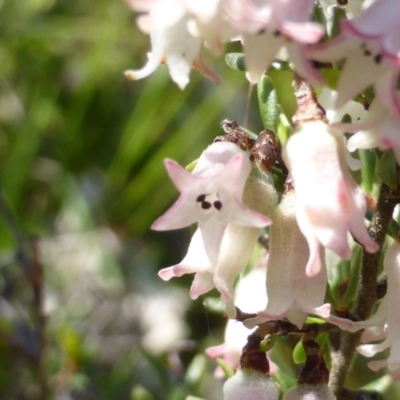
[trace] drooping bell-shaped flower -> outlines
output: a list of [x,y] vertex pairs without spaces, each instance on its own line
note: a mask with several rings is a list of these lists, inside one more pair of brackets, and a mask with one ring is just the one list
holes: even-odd
[[346,145],[342,132],[331,127],[322,120],[309,120],[299,125],[286,144],[283,153],[283,157],[292,175],[296,192],[296,214],[298,224],[309,245],[310,257],[305,270],[310,277],[316,274],[320,271],[320,245],[330,249],[343,258],[349,258],[351,254],[347,236],[350,232],[358,242],[365,247],[368,252],[375,252],[380,247],[370,238],[364,222],[364,217],[366,210],[366,201],[363,193],[351,176],[346,161]]
[[310,14],[314,6],[314,0],[278,0],[262,2],[255,0],[240,1],[234,0],[228,0],[227,12],[229,21],[240,33],[244,48],[247,77],[251,83],[255,83],[259,80],[264,72],[271,64],[282,48],[286,50],[290,60],[294,65],[297,73],[311,82],[318,83],[322,81],[306,57],[305,45],[318,42],[324,34],[324,30],[322,26],[309,20]]
[[269,218],[245,206],[242,202],[242,197],[249,206],[266,214],[275,206],[277,197],[272,184],[251,179],[246,183],[250,173],[251,165],[247,154],[234,144],[226,142],[220,142],[212,144],[202,155],[192,173],[186,171],[173,161],[167,160],[166,165],[168,173],[181,195],[175,204],[153,224],[152,228],[156,230],[178,229],[198,222],[199,228],[194,234],[185,258],[177,265],[162,270],[158,273],[162,279],[166,280],[189,273],[196,273],[189,295],[194,299],[215,287],[220,291],[222,301],[229,304],[226,311],[231,318],[235,316],[233,301],[233,287],[235,278],[240,274],[250,257],[262,227],[270,224]]
[[374,370],[387,366],[391,372],[395,380],[400,380],[400,314],[398,308],[398,296],[400,285],[400,243],[396,240],[387,249],[384,259],[384,269],[387,275],[387,292],[374,316],[369,320],[361,322],[355,322],[351,331],[358,330],[367,327],[380,327],[377,335],[371,335],[369,330],[365,331],[362,338],[364,342],[370,340],[385,339],[377,344],[366,344],[360,345],[357,349],[361,354],[367,357],[371,357],[384,350],[390,348],[390,354],[387,360],[378,361],[374,361],[368,364]]
[[228,379],[225,383],[223,388],[224,400],[279,400],[279,392],[275,384],[269,376],[257,371],[249,369],[240,369],[236,371],[235,375]]
[[339,108],[369,86],[373,85],[380,100],[392,113],[400,115],[400,101],[396,93],[397,85],[397,79],[400,68],[400,39],[398,33],[400,26],[400,11],[397,0],[377,0],[364,10],[355,19],[343,21],[341,36],[329,42],[314,46],[308,50],[308,56],[316,61],[329,62],[346,59],[345,64],[341,73],[337,88],[339,95],[336,105]]
[[[251,270],[247,275],[240,279],[235,289],[234,300],[234,304],[242,311],[248,313],[253,313],[264,307],[266,302],[266,297],[265,282],[266,270],[265,266],[260,265]],[[219,345],[210,347],[206,349],[206,353],[209,357],[214,358],[220,357],[233,370],[238,369],[240,357],[242,353],[242,349],[245,345],[248,337],[252,331],[244,326],[242,322],[230,318],[225,329],[224,343]],[[224,375],[222,370],[219,366],[214,374],[221,379]]]
[[314,314],[325,318],[329,317],[331,308],[329,304],[324,304],[324,300],[327,281],[325,264],[323,259],[324,251],[319,251],[319,257],[315,262],[320,264],[316,273],[312,276],[306,275],[306,268],[309,258],[308,244],[296,221],[296,198],[295,193],[292,189],[283,198],[281,202],[271,215],[273,223],[269,230],[269,252],[267,264],[267,304],[265,310],[258,313],[257,317],[245,323],[258,324],[270,320],[280,319],[287,317],[289,321],[301,328],[309,314]]

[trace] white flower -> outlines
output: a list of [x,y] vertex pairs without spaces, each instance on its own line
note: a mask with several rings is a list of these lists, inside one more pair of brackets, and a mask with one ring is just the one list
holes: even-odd
[[400,26],[400,8],[397,0],[377,0],[351,21],[342,21],[342,34],[337,38],[326,43],[315,46],[308,50],[308,56],[313,59],[324,62],[329,62],[347,59],[341,73],[337,88],[339,95],[336,105],[338,109],[370,85],[374,85],[376,93],[382,103],[394,114],[400,115],[400,101],[396,93],[397,85],[397,79],[400,68],[400,41],[398,33]]
[[[266,268],[261,266],[255,268],[239,281],[235,289],[234,302],[237,307],[243,312],[252,313],[257,311],[265,306],[266,300],[265,278],[266,274]],[[225,331],[224,343],[223,344],[207,348],[205,353],[212,358],[222,357],[225,362],[232,370],[236,370],[239,366],[240,357],[243,349],[247,342],[247,338],[253,331],[245,327],[242,322],[229,318]],[[222,369],[218,367],[215,374],[220,378],[224,376]]]
[[184,1],[180,0],[157,0],[146,2],[134,0],[127,1],[133,9],[147,12],[138,19],[139,26],[145,33],[150,33],[152,49],[148,61],[143,68],[136,70],[129,70],[124,73],[128,79],[135,80],[141,79],[148,76],[156,70],[160,64],[167,62],[172,80],[182,89],[189,83],[189,75],[192,67],[196,68],[202,73],[216,83],[220,82],[219,77],[207,67],[203,60],[203,39],[200,37],[196,37],[189,33],[188,28],[192,20]]
[[306,275],[305,268],[308,262],[309,256],[308,245],[296,222],[295,193],[292,191],[285,195],[281,202],[271,215],[273,223],[269,230],[269,247],[270,251],[267,264],[267,304],[265,310],[258,313],[257,317],[246,322],[246,324],[258,324],[270,320],[286,318],[301,329],[309,313],[329,318],[331,308],[329,304],[324,304],[324,300],[327,281],[326,270],[323,258],[323,251],[320,252],[318,262],[322,265],[312,277]]
[[227,12],[230,23],[240,32],[244,48],[247,76],[250,82],[255,83],[259,80],[264,72],[271,64],[281,49],[286,49],[290,60],[294,65],[297,73],[310,82],[321,83],[322,81],[309,62],[305,53],[305,46],[319,41],[324,33],[323,26],[308,20],[314,4],[314,0],[276,0],[272,1],[242,0],[228,0]]
[[306,269],[307,274],[311,276],[317,274],[320,269],[320,248],[321,244],[337,253],[341,258],[349,258],[351,254],[347,236],[349,231],[359,243],[365,247],[368,252],[375,252],[380,247],[370,238],[364,223],[364,217],[366,210],[366,201],[363,193],[351,176],[346,163],[346,151],[345,140],[341,132],[330,127],[321,120],[305,122],[298,127],[296,131],[289,139],[283,151],[283,157],[293,177],[296,194],[296,212],[298,224],[308,243],[310,251],[310,256]]
[[[220,291],[222,300],[228,304],[226,312],[232,317],[236,316],[233,301],[233,285],[235,279],[245,266],[250,257],[262,227],[270,225],[270,219],[246,207],[241,201],[247,180],[251,170],[251,164],[247,155],[234,144],[225,142],[219,142],[211,145],[200,157],[193,173],[189,173],[173,161],[167,159],[166,167],[170,177],[181,194],[178,200],[167,212],[154,222],[152,228],[156,230],[178,229],[198,222],[199,228],[194,234],[185,258],[177,265],[161,270],[159,274],[162,279],[166,280],[189,273],[196,273],[190,293],[191,297],[195,298],[215,287]],[[276,205],[276,193],[271,183],[265,183],[249,179],[244,195],[246,203],[262,212],[270,210]]]
[[278,400],[279,396],[278,390],[275,384],[268,376],[257,371],[247,369],[243,370],[239,369],[235,374],[225,382],[223,390],[224,396],[224,400]]
[[384,350],[390,348],[390,354],[387,360],[378,361],[374,361],[368,364],[374,370],[387,366],[391,372],[395,380],[400,380],[400,314],[398,308],[398,296],[400,285],[400,245],[398,241],[394,241],[387,249],[384,259],[384,269],[387,275],[387,293],[374,316],[369,320],[361,322],[355,322],[351,331],[355,331],[367,327],[376,327],[380,328],[378,332],[371,335],[371,330],[365,331],[362,338],[364,342],[372,340],[383,339],[383,342],[376,344],[366,344],[360,345],[357,349],[360,353],[367,357],[371,357]]
[[348,150],[352,152],[358,149],[363,149],[378,148],[381,150],[393,149],[398,164],[400,164],[400,116],[390,114],[377,97],[375,97],[367,113],[359,120],[350,124],[340,123],[334,125],[346,131],[354,133],[348,141],[347,146]]

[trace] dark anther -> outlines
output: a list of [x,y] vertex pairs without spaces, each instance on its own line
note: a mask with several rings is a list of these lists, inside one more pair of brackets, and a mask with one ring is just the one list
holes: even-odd
[[273,33],[274,38],[275,37],[277,37],[281,36],[281,32],[279,30],[275,30]]
[[221,210],[222,208],[222,203],[220,201],[216,201],[214,202],[214,206],[217,210]]
[[212,204],[208,202],[204,201],[202,201],[201,206],[202,208],[206,210],[211,208]]
[[363,54],[366,56],[370,56],[371,55],[371,51],[367,50],[364,50]]
[[381,54],[377,54],[374,58],[374,62],[377,64],[380,64],[382,57],[382,55]]
[[206,196],[205,194],[201,194],[203,195],[199,195],[196,200],[198,202],[203,202],[205,200]]

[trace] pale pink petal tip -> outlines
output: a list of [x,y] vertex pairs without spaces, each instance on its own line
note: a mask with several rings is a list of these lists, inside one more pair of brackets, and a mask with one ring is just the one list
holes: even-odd
[[172,278],[176,276],[174,269],[174,267],[171,267],[163,269],[158,272],[159,277],[165,281],[169,281]]
[[377,252],[380,248],[380,246],[375,242],[371,240],[369,243],[365,244],[365,248],[368,253],[373,253]]
[[215,358],[222,357],[224,354],[226,350],[226,345],[225,343],[220,345],[209,347],[205,350],[205,354],[209,357],[214,359]]
[[328,318],[330,317],[331,309],[331,305],[327,303],[326,303],[312,310],[310,310],[312,314],[314,314],[319,316],[322,318]]

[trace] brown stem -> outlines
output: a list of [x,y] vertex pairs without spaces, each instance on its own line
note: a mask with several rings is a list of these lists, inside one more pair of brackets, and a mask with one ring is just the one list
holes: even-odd
[[[370,315],[377,298],[376,288],[379,264],[381,256],[381,251],[393,212],[395,205],[400,201],[399,194],[394,192],[386,184],[381,184],[380,189],[380,193],[376,210],[373,216],[369,230],[370,236],[380,245],[380,250],[373,254],[367,253],[364,249],[358,287],[358,294],[353,314],[361,320],[367,319]],[[337,398],[343,400],[348,398],[348,390],[344,389],[345,381],[355,353],[355,348],[359,343],[362,330],[355,333],[344,332],[335,335],[331,335],[330,340],[332,364],[330,378],[330,386],[332,391],[336,394]]]
[[44,282],[43,265],[39,262],[38,247],[38,242],[37,238],[32,238],[30,239],[32,257],[30,265],[29,277],[33,292],[33,305],[32,309],[38,336],[39,344],[39,357],[37,361],[39,386],[40,386],[40,400],[44,400],[48,399],[49,392],[49,388],[47,380],[46,361],[46,318],[44,313],[43,280]]

